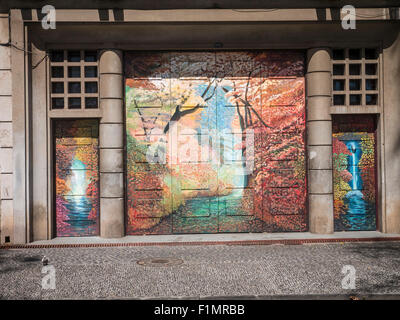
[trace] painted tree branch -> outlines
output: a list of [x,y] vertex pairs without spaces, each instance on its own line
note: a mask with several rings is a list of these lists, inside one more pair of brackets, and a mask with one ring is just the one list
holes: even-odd
[[[264,126],[268,128],[273,128],[269,126],[268,126],[254,109],[248,101],[246,101],[238,96],[239,95],[233,95],[234,97],[244,104],[244,106],[249,108],[256,116]],[[222,88],[227,94],[229,91],[229,90],[223,87]]]
[[[166,125],[163,131],[165,135],[169,130],[169,126],[170,122],[174,121],[178,121],[181,117],[194,112],[199,108],[201,107],[201,104],[197,104],[194,108],[182,111],[181,110],[181,105],[177,105],[175,111],[170,120]],[[203,98],[204,98],[214,81],[215,80],[210,81],[207,87],[201,96]],[[215,87],[213,92],[208,98],[204,99],[205,102],[211,99],[214,94],[215,94],[216,89]]]
[[139,107],[138,106],[136,100],[134,100],[135,107],[141,119],[142,125],[146,138],[147,139],[148,139],[147,130],[147,128],[145,126],[145,121]]

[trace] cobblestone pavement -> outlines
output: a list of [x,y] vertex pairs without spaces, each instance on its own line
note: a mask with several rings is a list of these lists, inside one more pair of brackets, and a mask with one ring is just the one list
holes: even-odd
[[[348,243],[326,244],[229,246],[225,245],[197,246],[167,246],[74,248],[18,249],[0,250],[0,299],[36,299],[151,298],[179,298],[230,297],[234,296],[249,297],[321,295],[389,295],[400,296],[400,242],[382,242],[378,243]],[[56,276],[56,290],[42,290],[42,258],[44,254],[49,258],[49,265],[55,266]],[[356,268],[356,289],[342,289],[342,267],[350,264]],[[136,263],[139,259],[156,258],[164,260],[168,258],[183,259],[183,264],[172,263],[158,266],[147,266]]]

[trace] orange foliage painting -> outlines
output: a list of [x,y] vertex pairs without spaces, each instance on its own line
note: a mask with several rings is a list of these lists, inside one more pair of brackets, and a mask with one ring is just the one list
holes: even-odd
[[56,232],[57,236],[89,236],[98,234],[99,199],[98,172],[98,124],[97,120],[64,120],[55,122],[55,157],[56,161],[55,170],[56,175],[55,179],[56,225],[57,229]]
[[304,57],[302,52],[288,51],[272,51],[252,52],[130,52],[125,54],[125,78],[127,161],[127,234],[146,234],[307,231],[306,209],[305,136]]

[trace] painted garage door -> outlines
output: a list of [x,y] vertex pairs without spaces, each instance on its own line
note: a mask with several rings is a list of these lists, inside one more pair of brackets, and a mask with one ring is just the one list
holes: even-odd
[[99,168],[98,163],[98,120],[63,120],[54,122],[55,142],[55,188],[56,236],[89,236],[98,234],[99,200],[98,172]]
[[252,52],[127,52],[125,57],[127,167],[127,234],[142,234],[306,231],[306,211],[305,142],[304,58],[302,53],[270,51]]
[[373,116],[361,115],[355,116],[342,116],[334,118],[333,129],[334,193],[334,219],[335,231],[367,231],[376,230],[376,164],[375,119]]

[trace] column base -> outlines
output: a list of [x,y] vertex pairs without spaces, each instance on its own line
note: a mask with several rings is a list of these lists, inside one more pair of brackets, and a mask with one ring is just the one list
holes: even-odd
[[125,236],[124,213],[124,198],[100,198],[100,213],[101,211],[100,220],[100,237],[107,238],[120,238]]
[[333,201],[333,194],[327,194],[317,195],[309,194],[309,215],[310,219],[309,230],[311,233],[322,234],[332,234],[334,231]]

